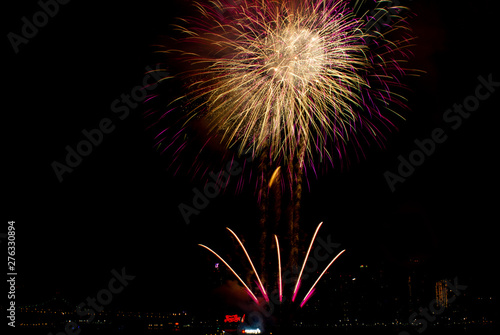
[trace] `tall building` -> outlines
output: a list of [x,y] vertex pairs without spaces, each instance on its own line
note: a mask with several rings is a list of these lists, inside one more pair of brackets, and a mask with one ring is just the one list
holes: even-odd
[[436,298],[436,302],[438,306],[447,308],[448,306],[448,302],[447,289],[448,291],[446,280],[441,280],[437,282],[436,283],[435,288]]
[[432,292],[432,282],[429,282],[427,275],[424,259],[418,256],[414,256],[409,259],[408,268],[409,269],[408,276],[408,295],[409,311],[411,312],[416,311],[424,304],[432,299],[434,295],[434,292]]

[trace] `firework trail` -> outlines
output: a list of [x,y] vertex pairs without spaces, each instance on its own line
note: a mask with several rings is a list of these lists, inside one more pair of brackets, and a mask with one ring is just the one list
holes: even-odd
[[311,297],[316,285],[322,277],[330,267],[337,259],[339,256],[345,252],[345,249],[344,249],[336,255],[336,256],[327,266],[323,271],[315,282],[311,287],[310,289],[301,303],[300,306],[301,308],[305,304],[310,297]]
[[312,238],[308,249],[301,269],[298,278],[293,292],[292,301],[295,301],[296,296],[299,288],[302,275],[304,269],[306,264],[313,244],[315,240],[317,234],[319,230],[323,223],[324,222],[321,222],[316,229],[314,234]]
[[282,302],[283,292],[282,286],[281,267],[281,257],[279,244],[278,237],[275,235],[274,234],[275,239],[277,252],[278,260],[278,290],[280,303]]
[[[230,228],[226,227],[226,228],[236,239],[243,250],[248,260],[257,279],[259,289],[266,302],[269,303],[269,298],[260,278],[246,249],[237,235]],[[310,251],[316,239],[317,234],[323,223],[322,221],[317,227],[313,236],[302,266],[301,270],[296,282],[293,292],[291,301],[294,302],[300,287],[302,275],[309,256]],[[277,275],[279,299],[280,303],[283,302],[283,288],[282,273],[281,254],[278,236],[274,235],[277,253],[278,264],[277,265]],[[208,250],[224,263],[244,287],[254,302],[259,303],[258,299],[237,273],[234,270],[223,258],[210,248],[202,244],[198,245]],[[345,248],[335,256],[326,267],[311,287],[299,305],[302,308],[312,295],[313,295],[316,285],[331,266],[345,251]]]
[[265,289],[262,283],[258,273],[246,249],[241,241],[238,237],[230,228],[226,227],[226,229],[230,231],[232,235],[236,238],[239,244],[243,250],[258,280],[259,288],[264,297],[266,301],[269,301],[269,299]]
[[202,244],[200,244],[198,245],[208,250],[209,251],[222,261],[230,270],[237,278],[240,282],[245,288],[247,292],[256,303],[258,303],[258,299],[257,298],[252,292],[242,279],[240,277],[226,261],[214,251],[208,247]]

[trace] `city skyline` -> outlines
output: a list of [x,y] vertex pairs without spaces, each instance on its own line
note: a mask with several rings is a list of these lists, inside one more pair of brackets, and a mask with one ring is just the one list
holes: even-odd
[[[358,328],[380,328],[399,329],[415,333],[429,326],[433,328],[452,327],[491,329],[496,326],[495,312],[491,309],[497,304],[496,297],[490,296],[479,296],[475,293],[468,291],[469,287],[457,277],[437,280],[428,276],[420,259],[413,258],[414,267],[408,271],[408,277],[388,273],[378,266],[364,264],[336,273],[330,271],[321,285],[322,294],[309,302],[306,309],[300,311],[294,322],[295,327],[337,328],[341,329]],[[172,311],[169,307],[128,310],[119,305],[110,305],[96,311],[92,318],[65,298],[63,294],[58,293],[49,300],[34,304],[18,306],[19,314],[23,321],[18,326],[30,329],[53,329],[70,322],[77,327],[96,327],[106,329],[115,329],[117,323],[123,323],[123,327],[131,327],[131,321],[136,330],[153,331],[169,331],[195,329],[221,329],[242,326],[246,317],[251,316],[255,311],[242,309],[235,305],[216,303],[212,304],[212,310],[182,310]],[[211,276],[214,290],[227,285],[227,280],[232,276],[226,271],[220,271],[215,265]],[[277,309],[269,311],[268,318],[273,319],[279,311],[279,305]],[[225,298],[220,291],[213,298],[220,301]],[[436,315],[426,321],[422,317]],[[424,314],[430,309],[432,313]]]

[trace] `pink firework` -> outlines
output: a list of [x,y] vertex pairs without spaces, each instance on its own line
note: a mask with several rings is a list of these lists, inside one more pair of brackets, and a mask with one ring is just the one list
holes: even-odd
[[[160,151],[170,151],[176,164],[179,153],[188,151],[192,154],[190,172],[203,175],[210,171],[203,156],[213,161],[213,152],[219,152],[225,160],[244,155],[257,157],[270,167],[282,166],[284,175],[290,180],[308,168],[315,173],[321,164],[334,165],[348,157],[348,147],[355,148],[355,156],[362,157],[362,148],[371,143],[384,144],[384,133],[395,128],[392,120],[399,117],[398,111],[404,108],[404,98],[397,92],[407,71],[401,66],[409,56],[406,51],[410,38],[406,33],[407,23],[397,15],[391,22],[392,26],[382,32],[373,30],[373,21],[369,15],[360,11],[364,1],[357,1],[350,7],[351,2],[343,0],[281,0],[215,0],[195,4],[197,15],[183,20],[177,27],[182,36],[173,47],[165,47],[160,52],[172,61],[172,69],[179,69],[172,80],[180,85],[179,95],[173,98],[168,109],[177,121],[167,129],[161,128],[155,141]],[[168,117],[165,112],[157,121],[160,126]],[[266,178],[259,174],[257,186],[261,187]]]

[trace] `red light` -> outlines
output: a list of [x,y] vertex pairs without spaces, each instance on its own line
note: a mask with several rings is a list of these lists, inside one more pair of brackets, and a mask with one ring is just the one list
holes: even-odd
[[241,320],[241,318],[239,316],[235,314],[236,315],[226,315],[225,318],[224,322],[237,322]]

